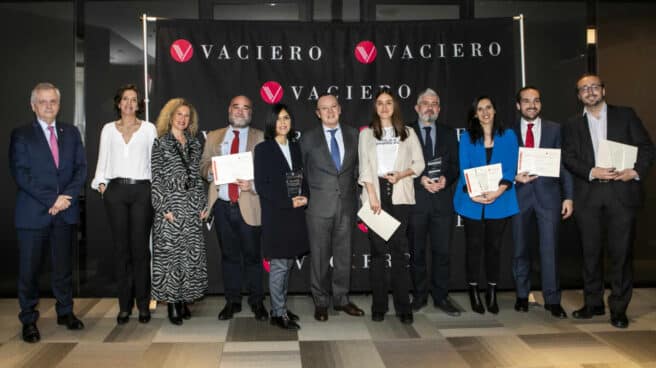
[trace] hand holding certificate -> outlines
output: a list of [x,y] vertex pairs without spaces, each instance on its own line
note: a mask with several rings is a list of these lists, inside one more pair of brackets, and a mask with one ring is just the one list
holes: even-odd
[[637,160],[638,147],[607,140],[600,140],[596,160],[596,166],[603,168],[613,168],[617,171],[634,168],[635,163]]
[[530,175],[550,177],[560,177],[561,149],[534,148],[520,147],[519,149],[517,173],[526,173]]
[[370,205],[367,201],[358,212],[357,215],[366,225],[383,239],[383,240],[388,241],[400,225],[400,222],[382,209],[379,214],[375,214],[372,210]]
[[253,158],[251,151],[246,152],[212,157],[212,166],[214,181],[216,185],[236,183],[238,179],[245,180],[254,180]]
[[487,192],[496,191],[499,187],[499,183],[502,178],[502,167],[501,163],[494,164],[467,169],[463,172],[465,179],[469,196],[474,197],[480,196]]

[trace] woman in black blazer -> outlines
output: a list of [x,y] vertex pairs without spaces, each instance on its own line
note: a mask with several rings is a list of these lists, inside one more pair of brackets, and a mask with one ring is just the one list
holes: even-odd
[[263,256],[270,261],[269,287],[271,298],[271,323],[285,329],[294,330],[301,329],[297,322],[299,318],[286,308],[287,290],[289,273],[297,257],[309,251],[305,217],[305,209],[308,199],[308,186],[303,179],[298,193],[289,193],[288,178],[290,174],[302,174],[302,159],[300,147],[296,141],[296,133],[293,129],[293,117],[288,107],[282,104],[273,105],[265,124],[265,140],[255,147],[254,160],[255,187],[260,199],[262,214],[262,240]]

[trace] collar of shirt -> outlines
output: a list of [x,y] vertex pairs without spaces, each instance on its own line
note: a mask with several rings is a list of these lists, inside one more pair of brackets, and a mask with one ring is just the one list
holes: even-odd
[[520,120],[520,129],[522,142],[526,143],[526,135],[528,131],[528,124],[530,123],[534,124],[532,131],[534,139],[534,148],[540,147],[541,127],[541,119],[538,115],[534,121],[530,122],[523,118],[523,116]]
[[56,121],[57,120],[53,121],[52,125],[49,125],[45,122],[40,119],[37,118],[37,121],[41,127],[43,131],[47,141],[49,142],[49,139],[50,135],[48,127],[53,125],[54,129],[55,135],[57,138],[58,136]]
[[239,131],[240,140],[243,137],[247,136],[249,128],[249,126],[244,127],[236,128],[229,124],[228,129],[226,136],[227,140],[231,140],[234,136],[233,130],[234,131]]
[[595,120],[600,120],[607,116],[607,105],[605,101],[604,100],[602,107],[600,117],[599,119],[595,118],[594,114],[589,114],[588,113],[587,107],[584,106],[583,111],[583,116],[587,116],[589,115],[589,117]]
[[322,123],[322,126],[325,134],[329,135],[330,133],[331,135],[330,130],[337,129],[336,135],[337,134],[341,134],[341,127],[339,123],[338,123],[336,127],[332,128],[327,127],[327,126]]

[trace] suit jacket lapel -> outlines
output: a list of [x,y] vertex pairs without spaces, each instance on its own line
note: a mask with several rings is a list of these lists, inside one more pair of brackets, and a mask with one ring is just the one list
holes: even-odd
[[579,133],[581,134],[582,142],[582,147],[587,153],[590,158],[592,164],[594,165],[596,162],[592,140],[589,127],[589,123],[586,115],[581,115],[578,120],[579,120]]
[[357,138],[348,133],[342,127],[342,135],[344,143],[344,158],[341,166],[342,170],[347,166],[353,161],[354,161],[356,156],[357,156],[357,152],[355,151],[356,141]]
[[613,106],[607,105],[607,139],[614,141],[621,142],[621,134],[620,128],[618,123],[621,121],[618,116],[617,111]]
[[[38,121],[34,121],[34,127],[33,132],[35,140],[37,144],[38,149],[43,152],[38,156],[45,156],[49,158],[48,160],[55,169],[57,169],[56,164],[55,166],[54,158],[52,154],[48,140],[47,140],[42,128]],[[61,144],[58,138],[58,146],[60,154],[61,159]],[[61,132],[57,133],[61,136],[63,135]]]

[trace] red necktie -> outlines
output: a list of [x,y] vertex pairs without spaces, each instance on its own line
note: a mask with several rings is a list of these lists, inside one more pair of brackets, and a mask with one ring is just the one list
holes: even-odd
[[[239,193],[238,184],[230,183],[228,188],[229,190],[229,197],[231,202],[237,202],[239,197]],[[234,137],[231,144],[230,154],[239,153],[239,131],[233,129]]]
[[50,132],[49,144],[50,148],[56,167],[60,166],[59,165],[59,153],[57,139],[54,131],[54,127],[51,125],[52,126],[48,126],[49,134]]
[[527,130],[525,142],[525,147],[532,148],[534,147],[534,137],[532,129],[534,125],[533,123],[529,123],[528,125],[527,123]]

